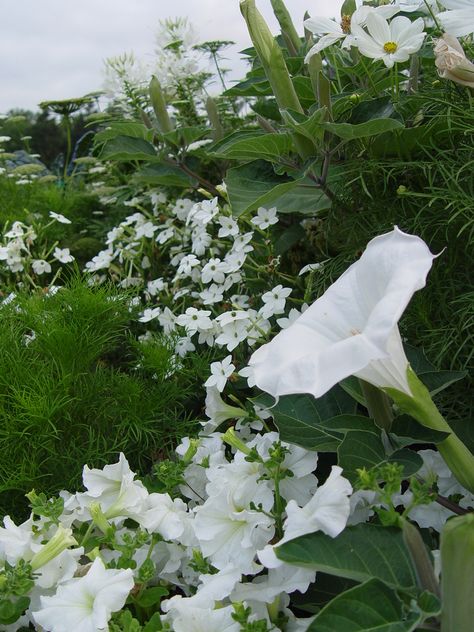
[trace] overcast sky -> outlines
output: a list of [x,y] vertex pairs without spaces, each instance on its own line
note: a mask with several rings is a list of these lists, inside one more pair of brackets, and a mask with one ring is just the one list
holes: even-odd
[[[169,17],[187,16],[192,22],[202,41],[220,39],[236,41],[237,45],[228,55],[235,72],[243,71],[244,66],[239,63],[238,51],[250,45],[244,21],[239,12],[239,0],[1,0],[0,33],[0,113],[15,107],[34,109],[41,100],[76,97],[101,88],[103,59],[133,50],[138,58],[149,59],[154,49],[154,36],[159,20]],[[305,9],[314,15],[320,14],[335,16],[343,0],[286,0],[300,33]],[[257,4],[276,33],[277,27],[271,11],[270,0],[257,0]]]

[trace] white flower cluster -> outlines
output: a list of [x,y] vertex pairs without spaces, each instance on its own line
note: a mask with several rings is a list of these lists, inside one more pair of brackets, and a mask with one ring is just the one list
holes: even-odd
[[[97,470],[84,466],[83,480],[85,491],[72,494],[63,491],[64,509],[56,524],[32,516],[18,527],[7,515],[0,531],[0,564],[16,565],[22,560],[30,563],[35,573],[34,587],[30,591],[31,606],[17,625],[32,623],[52,632],[84,632],[106,628],[113,613],[122,609],[145,561],[152,561],[156,572],[149,585],[167,585],[173,595],[162,603],[163,620],[172,631],[201,632],[203,620],[207,630],[240,630],[232,616],[234,602],[243,602],[252,610],[251,620],[268,620],[276,605],[299,630],[298,621],[288,607],[290,594],[295,591],[304,593],[315,579],[315,572],[287,565],[276,558],[273,547],[303,534],[319,530],[335,538],[344,528],[351,513],[351,485],[342,475],[341,468],[334,466],[326,482],[320,485],[314,474],[317,462],[317,453],[280,442],[276,432],[256,433],[245,427],[240,431],[229,431],[225,434],[215,433],[192,440],[186,437],[176,450],[183,467],[182,498],[173,498],[167,493],[149,493],[131,470],[123,453],[116,463]],[[122,543],[131,539],[139,532],[143,535],[133,554],[135,570],[118,565]],[[109,537],[97,548],[102,533]],[[196,568],[196,560],[201,560],[201,569]]]
[[20,221],[15,221],[3,234],[3,241],[0,245],[0,260],[9,272],[15,273],[32,270],[36,276],[52,273],[52,263],[57,262],[64,264],[72,262],[74,258],[68,248],[59,248],[55,243],[53,248],[44,245],[38,235],[47,231],[48,227],[55,222],[70,224],[70,220],[58,213],[50,211],[51,222],[43,226],[38,221],[36,226],[28,225]]

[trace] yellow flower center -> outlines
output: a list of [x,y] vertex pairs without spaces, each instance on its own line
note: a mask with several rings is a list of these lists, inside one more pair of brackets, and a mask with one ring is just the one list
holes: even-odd
[[342,15],[341,22],[341,26],[343,33],[348,34],[352,31],[350,30],[351,24],[351,16],[346,14]]
[[384,44],[384,49],[386,53],[392,54],[396,52],[398,48],[398,46],[396,42],[388,42]]

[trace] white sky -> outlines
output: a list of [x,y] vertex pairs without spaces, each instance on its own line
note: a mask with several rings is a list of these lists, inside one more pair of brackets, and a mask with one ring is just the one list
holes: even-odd
[[[229,54],[228,66],[243,74],[244,66],[239,63],[238,51],[251,45],[245,23],[239,11],[239,0],[0,0],[0,113],[14,107],[33,109],[43,100],[76,97],[101,88],[103,60],[109,57],[132,51],[140,58],[147,59],[153,54],[155,33],[159,19],[187,16],[193,24],[202,41],[219,39],[236,41],[237,45]],[[285,0],[299,30],[302,34],[302,19],[306,9],[313,15],[337,15],[343,0]],[[257,0],[257,4],[274,31],[278,31],[271,9],[270,0]]]

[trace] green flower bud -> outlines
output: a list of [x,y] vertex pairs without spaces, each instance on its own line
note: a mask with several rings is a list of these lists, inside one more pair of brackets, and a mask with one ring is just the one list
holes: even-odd
[[442,596],[443,602],[441,621],[441,632],[469,632],[473,630],[474,611],[474,513],[462,516],[450,519],[446,524],[441,535]]
[[150,82],[149,89],[150,98],[161,132],[165,133],[173,131],[174,128],[167,111],[166,103],[161,85],[156,76],[153,76]]
[[91,502],[89,509],[93,522],[106,536],[112,528],[101,508],[100,503],[96,502]]
[[43,546],[43,548],[34,555],[30,562],[32,570],[35,571],[45,565],[69,547],[78,545],[78,543],[72,535],[72,530],[64,527],[60,525],[54,535],[48,543]]
[[237,437],[235,433],[235,429],[232,427],[230,427],[221,438],[226,443],[230,446],[234,448],[247,455],[249,455],[251,451],[248,447],[242,440]]
[[272,88],[280,109],[289,109],[304,113],[300,103],[287,68],[282,51],[261,14],[257,9],[254,0],[241,0],[240,6],[241,12],[247,24],[250,36],[252,41]]
[[271,0],[273,11],[280,25],[284,37],[290,49],[294,49],[290,52],[295,53],[299,51],[301,45],[301,41],[287,8],[282,0]]

